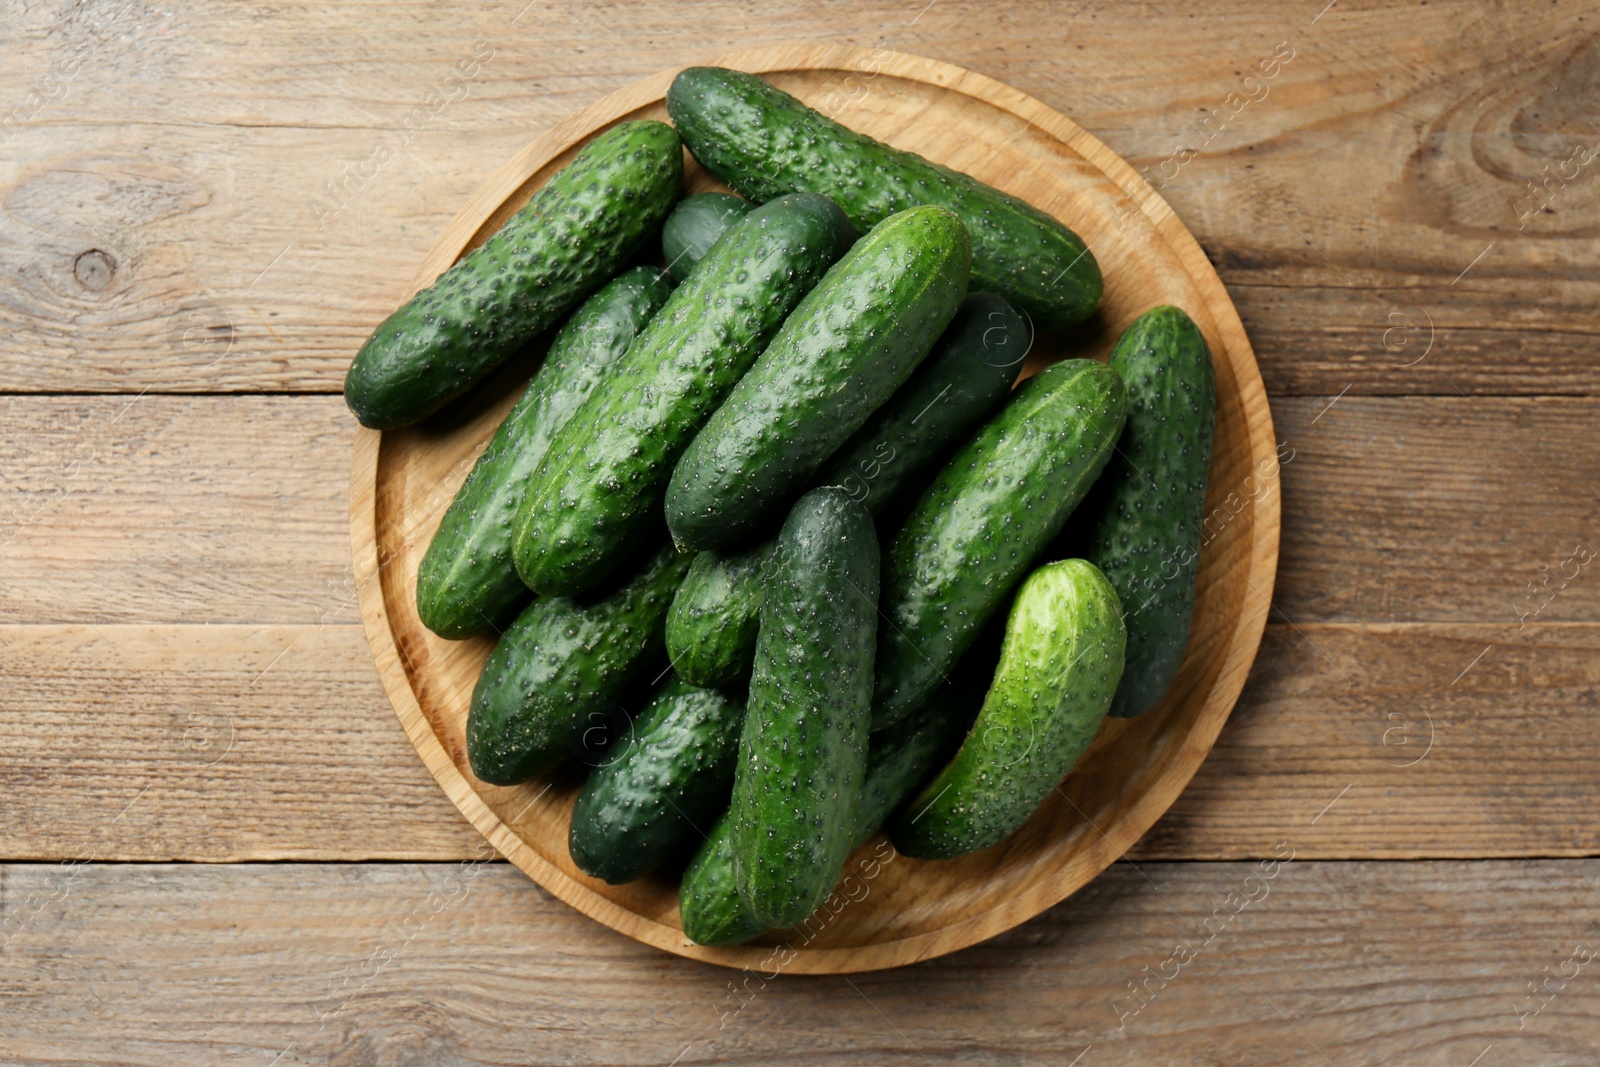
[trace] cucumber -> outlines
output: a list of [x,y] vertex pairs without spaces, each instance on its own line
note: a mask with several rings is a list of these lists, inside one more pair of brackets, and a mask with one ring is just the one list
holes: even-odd
[[887,218],[855,245],[802,300],[755,363],[683,453],[664,497],[668,526],[678,547],[717,548],[749,536],[785,510],[821,466],[909,377],[953,318],[966,291],[971,256],[964,225],[954,214],[937,207],[917,207]]
[[1204,337],[1188,315],[1178,308],[1163,305],[1143,314],[1121,335],[1108,361],[1125,379],[1129,400],[1128,417],[1114,456],[1058,541],[1053,558],[1080,556],[1097,565],[1115,588],[1127,614],[1127,666],[1109,714],[1126,718],[1144,713],[1161,701],[1177,672],[1186,648],[1193,607],[1215,415],[1214,369]]
[[491,629],[499,633],[515,616],[530,595],[512,562],[512,524],[527,482],[556,432],[577,410],[652,315],[663,306],[673,287],[668,274],[654,267],[636,267],[625,272],[595,293],[569,317],[552,342],[545,360],[478,460],[447,510],[417,571],[417,605],[421,620],[432,631],[446,638],[461,638]]
[[568,849],[578,869],[614,885],[637,879],[679,856],[691,856],[729,802],[744,707],[720,691],[695,687],[676,677],[667,680],[589,776],[572,812]]
[[758,205],[727,193],[708,192],[684,198],[667,217],[662,229],[662,248],[670,272],[680,281],[684,280],[723,233]]
[[786,316],[854,240],[854,231],[839,208],[824,197],[801,194],[776,200],[748,214],[725,234],[634,342],[617,366],[556,436],[532,479],[515,523],[513,556],[520,576],[536,592],[557,595],[577,594],[601,581],[659,527],[662,498],[675,463],[689,441],[759,355]]
[[1092,741],[1109,708],[1124,667],[1125,634],[1121,605],[1111,584],[1093,564],[1077,559],[1050,564],[1033,573],[1020,589],[1008,620],[999,667],[979,715],[956,756],[890,824],[891,840],[902,853],[918,859],[944,859],[996,845],[1020,827],[1065,776]]
[[818,485],[838,485],[876,516],[883,514],[912,487],[993,412],[1010,391],[1032,342],[1031,327],[1006,300],[988,293],[969,294],[930,354],[909,379],[823,467],[815,479]]
[[344,381],[347,404],[364,426],[389,430],[416,422],[458,396],[553,325],[592,290],[614,274],[654,233],[682,191],[683,154],[677,132],[659,121],[624,122],[596,138],[548,182],[501,229],[383,321],[358,352]]
[[667,547],[658,550],[642,569],[607,594],[579,601],[560,597],[536,599],[521,613],[491,652],[473,692],[467,729],[468,758],[475,776],[492,785],[517,785],[574,752],[579,733],[591,715],[606,715],[637,681],[660,662],[665,652],[661,634],[671,599],[691,560]]
[[836,123],[753,75],[719,68],[688,68],[675,77],[667,96],[668,111],[690,151],[703,166],[742,195],[759,202],[792,191],[809,191],[833,197],[863,232],[896,212],[927,203],[954,211],[970,229],[973,253],[973,288],[998,293],[1029,315],[1038,326],[1052,328],[1080,321],[1094,312],[1102,295],[1102,279],[1095,258],[1077,235],[1056,219],[1021,200],[915,154],[895,149]]
[[[863,846],[890,816],[950,755],[960,742],[982,698],[981,688],[968,704],[952,698],[929,707],[929,714],[907,720],[871,739],[861,801],[855,812],[849,853]],[[719,818],[686,870],[679,889],[680,917],[685,934],[702,945],[729,945],[748,940],[768,929],[745,906],[737,891],[733,860],[732,819],[726,814]]]
[[[1004,400],[1031,345],[1031,332],[1025,320],[1001,298],[988,294],[970,294],[933,350],[908,380],[823,467],[814,484],[839,486],[876,516],[880,516],[903,512],[906,495]],[[675,599],[667,627],[667,649],[678,671],[698,685],[726,685],[748,675],[753,660],[757,621],[765,580],[764,561],[772,545],[770,538],[742,551],[699,553]]]
[[866,761],[878,598],[879,550],[871,519],[863,508],[835,489],[818,489],[797,501],[778,536],[770,592],[764,604],[731,804],[733,848],[739,896],[767,928],[797,923],[824,901],[853,845],[855,809],[860,805]]
[[764,541],[750,548],[726,554],[708,551],[696,553],[685,580],[674,597],[666,625],[666,646],[677,673],[699,686],[731,685],[748,675],[753,662],[771,541]]
[[880,729],[917,710],[1059,533],[1108,460],[1126,417],[1126,391],[1117,372],[1096,361],[1077,359],[1058,363],[1019,386],[1003,409],[954,455],[919,498],[885,552],[873,728]]

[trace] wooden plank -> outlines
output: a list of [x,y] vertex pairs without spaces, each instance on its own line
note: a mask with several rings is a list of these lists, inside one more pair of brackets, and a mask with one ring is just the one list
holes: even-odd
[[[58,860],[87,851],[108,860],[259,860],[456,859],[471,856],[479,840],[424,769],[384,699],[358,626],[0,626],[0,656],[8,698],[0,707],[0,730],[10,741],[0,776],[0,856]],[[1591,771],[1600,759],[1600,724],[1591,711],[1600,679],[1600,626],[1534,623],[1527,627],[1415,625],[1270,625],[1252,678],[1212,752],[1173,808],[1131,853],[1140,860],[1260,858],[1287,832],[1309,858],[1582,856],[1600,852],[1600,790]]]
[[506,864],[145,866],[12,864],[4,868],[5,1016],[0,1057],[12,1064],[370,1063],[911,1064],[1005,1061],[1068,1064],[1530,1064],[1587,1067],[1600,1040],[1600,1004],[1592,959],[1600,940],[1589,917],[1600,860],[1327,864],[1305,859],[1291,830],[1275,864],[1118,864],[1071,900],[995,940],[913,968],[855,976],[799,978],[774,970],[738,973],[668,956],[624,940],[547,897]]
[[[824,39],[940,57],[1007,82],[1069,115],[1147,172],[1216,261],[1255,340],[1268,388],[1278,394],[1596,393],[1600,378],[1591,357],[1600,289],[1589,255],[1600,184],[1570,153],[1595,139],[1579,100],[1587,38],[1578,4],[1490,12],[1471,0],[1408,7],[1259,3],[1203,9],[1163,2],[1064,12],[1043,3],[984,4],[945,0],[923,13],[894,3],[820,3],[764,13],[758,26],[731,0],[697,4],[692,18],[666,6],[627,11],[555,4],[464,12],[397,0],[356,9],[294,3],[150,13],[136,5],[97,5],[92,15],[63,1],[18,12],[0,85],[0,201],[0,352],[7,391],[336,391],[354,347],[394,304],[444,223],[493,169],[558,119],[649,73],[754,44]],[[1267,81],[1243,82],[1280,50],[1294,55]]]
[[[345,515],[354,421],[335,397],[170,397],[0,397],[0,562],[0,623],[124,623],[207,622],[291,625],[357,621]],[[1571,560],[1580,543],[1594,548],[1600,514],[1590,488],[1600,479],[1600,399],[1366,398],[1348,395],[1276,399],[1273,418],[1282,447],[1283,526],[1274,620],[1295,623],[1397,621],[1520,623],[1524,611],[1537,621],[1600,621],[1600,586],[1593,569]],[[1231,509],[1280,487],[1275,478],[1239,485]],[[447,507],[451,486],[441,486],[436,506]],[[1229,521],[1224,512],[1208,520],[1213,532]]]

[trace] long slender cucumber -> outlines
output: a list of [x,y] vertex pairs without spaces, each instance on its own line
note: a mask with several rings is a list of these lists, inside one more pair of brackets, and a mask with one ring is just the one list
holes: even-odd
[[963,174],[848,129],[752,74],[712,67],[687,68],[676,77],[667,95],[668,112],[697,161],[740,193],[759,202],[796,190],[832,196],[863,231],[895,213],[922,204],[938,205],[959,214],[972,234],[973,288],[998,293],[1026,312],[1039,327],[1055,327],[1083,320],[1097,308],[1103,283],[1095,258],[1078,235],[1049,214]]
[[1057,559],[1078,555],[1098,565],[1116,590],[1127,614],[1127,667],[1109,713],[1117,717],[1133,717],[1154,708],[1170,687],[1185,652],[1193,610],[1215,415],[1214,369],[1204,337],[1189,316],[1176,307],[1159,306],[1139,317],[1118,340],[1108,361],[1128,385],[1129,414],[1114,456],[1051,552]]
[[512,561],[513,522],[528,481],[557,430],[569,420],[672,292],[672,282],[663,270],[639,266],[624,272],[587,299],[564,323],[551,344],[545,360],[476,462],[445,514],[420,564],[417,579],[417,602],[420,618],[434,632],[450,639],[492,630],[504,630],[530,596]]
[[615,369],[556,436],[532,479],[515,523],[513,555],[519,574],[534,591],[554,595],[575,595],[601,582],[655,533],[668,480],[682,451],[766,346],[787,315],[853,241],[855,232],[839,208],[824,197],[799,194],[781,198],[752,211],[727,231],[634,342]]
[[867,753],[878,586],[879,551],[871,519],[862,507],[834,489],[818,489],[797,501],[779,535],[771,590],[761,610],[761,623],[730,810],[738,892],[755,917],[770,928],[803,920],[828,895],[853,844],[854,813],[861,800]]

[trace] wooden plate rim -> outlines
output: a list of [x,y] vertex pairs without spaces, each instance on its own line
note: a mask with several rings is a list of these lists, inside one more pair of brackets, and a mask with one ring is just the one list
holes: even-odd
[[[755,73],[824,69],[882,73],[955,91],[1008,111],[1070,146],[1112,180],[1150,221],[1178,258],[1206,305],[1238,381],[1251,459],[1258,465],[1275,457],[1275,437],[1262,379],[1236,309],[1206,255],[1169,206],[1130,165],[1096,137],[1036,99],[984,75],[933,59],[848,46],[816,44],[767,47],[723,54],[710,62]],[[1131,804],[1106,834],[1112,857],[1094,866],[1082,883],[1049,882],[960,922],[901,939],[862,946],[806,949],[784,967],[792,973],[852,973],[900,966],[939,956],[993,937],[1043,912],[1086,884],[1145,833],[1181,793],[1212,746],[1239,695],[1261,641],[1275,578],[1280,518],[1278,493],[1257,500],[1250,532],[1247,582],[1255,597],[1245,597],[1219,671],[1169,773]],[[354,575],[363,625],[383,684],[406,735],[450,800],[499,852],[547,890],[582,913],[631,938],[678,955],[728,967],[757,967],[773,957],[770,946],[704,947],[686,940],[681,931],[615,905],[544,860],[494,814],[465,778],[437,738],[412,689],[386,614],[379,575],[376,489],[382,434],[358,427],[353,452],[350,511]],[[620,89],[552,127],[490,176],[448,226],[419,269],[408,292],[420,290],[451,265],[507,199],[545,163],[595,131],[662,97],[678,67]]]

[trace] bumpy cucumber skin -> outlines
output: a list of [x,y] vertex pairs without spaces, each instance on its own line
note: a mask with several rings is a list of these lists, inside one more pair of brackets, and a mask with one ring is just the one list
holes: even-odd
[[862,507],[835,489],[818,489],[798,500],[779,535],[769,593],[764,604],[731,804],[733,844],[738,892],[755,917],[769,928],[800,922],[828,896],[852,847],[866,764],[878,596],[879,549],[871,518]]
[[580,602],[566,598],[538,598],[525,609],[499,641],[485,665],[473,693],[467,731],[469,762],[476,777],[493,785],[516,785],[573,753],[578,734],[592,714],[606,714],[643,675],[664,659],[663,628],[670,601],[690,562],[690,558],[664,547],[636,574],[607,594]]
[[758,205],[728,193],[708,192],[684,198],[667,217],[662,230],[662,248],[670,273],[680,281],[684,280],[726,230]]
[[417,604],[421,620],[432,631],[446,638],[461,638],[507,626],[530,596],[512,561],[513,522],[528,481],[557,430],[569,420],[646,323],[665,303],[673,288],[669,275],[655,267],[637,267],[622,273],[588,299],[568,319],[552,341],[545,360],[476,463],[450,505],[418,569]]
[[[871,739],[861,801],[856,810],[850,853],[864,845],[889,817],[955,750],[971,721],[983,694],[981,688],[969,705],[953,699],[929,706],[928,714],[909,719]],[[686,870],[680,886],[680,917],[685,934],[698,944],[714,946],[736,944],[751,939],[767,929],[744,904],[737,891],[731,817],[720,817]]]
[[1031,345],[1031,326],[1005,299],[988,293],[970,293],[928,356],[905,383],[819,471],[815,484],[840,486],[877,516],[923,480],[932,466],[947,458],[952,449],[989,416],[1010,391]]
[[675,130],[659,121],[625,122],[594,139],[495,234],[383,321],[356,355],[344,381],[347,404],[364,426],[388,430],[420,420],[466,390],[554,324],[594,288],[613,275],[651,237],[682,191],[682,144]]
[[675,596],[666,625],[666,648],[677,672],[692,683],[703,686],[732,685],[748,674],[753,663],[770,541],[764,541],[754,547],[726,554],[708,551],[696,553],[688,573]]
[[662,498],[675,463],[691,439],[765,347],[788,313],[854,241],[854,230],[838,207],[826,198],[797,193],[754,210],[730,229],[634,342],[617,366],[558,434],[532,479],[515,523],[513,559],[523,580],[537,592],[555,595],[577,594],[599,582],[658,526]]
[[676,77],[667,95],[668,112],[697,161],[741,194],[759,202],[792,191],[812,191],[833,197],[863,231],[905,208],[928,203],[956,212],[970,229],[973,252],[973,288],[999,293],[1028,314],[1037,326],[1051,328],[1081,321],[1098,308],[1103,284],[1096,260],[1079,237],[1060,222],[1023,201],[917,155],[892,148],[834,122],[755,76],[722,68],[687,68]]
[[1126,418],[1126,392],[1117,371],[1092,360],[1069,360],[1053,365],[1018,387],[1005,407],[952,457],[921,496],[885,552],[882,607],[873,726],[880,730],[917,709],[1059,533],[1106,463]]
[[[910,494],[1004,400],[1030,347],[1032,331],[1025,319],[1000,296],[970,293],[935,348],[902,386],[816,475],[815,485],[837,485],[879,517],[879,536],[886,536],[883,516],[909,510]],[[727,554],[711,551],[699,553],[674,603],[667,630],[668,651],[679,671],[699,685],[725,685],[749,675],[765,576],[761,563],[772,548],[768,538],[755,546]]]
[[1058,541],[1054,557],[1080,556],[1098,565],[1116,590],[1127,614],[1127,665],[1109,714],[1123,718],[1144,714],[1161,701],[1177,672],[1187,645],[1193,607],[1215,417],[1214,369],[1204,337],[1188,315],[1176,307],[1160,306],[1139,317],[1120,337],[1108,361],[1127,383],[1130,411],[1115,454]]
[[858,242],[801,301],[762,354],[683,453],[664,498],[668,525],[679,547],[716,548],[746,538],[781,513],[818,470],[913,373],[954,316],[965,293],[970,269],[970,248],[964,225],[955,215],[939,207],[917,207],[889,217]]
[[698,688],[674,676],[664,683],[599,766],[592,770],[574,807],[569,834],[569,851],[579,870],[614,885],[633,881],[677,857],[692,855],[727,804],[731,790],[744,706],[718,690]]
[[919,859],[946,859],[997,844],[1019,828],[1068,772],[1091,743],[1107,713],[1124,666],[1125,633],[1120,602],[1105,575],[1085,560],[1068,560],[1041,567],[1022,585],[1008,620],[1000,663],[982,710],[957,755],[890,824],[891,839],[902,853]]

